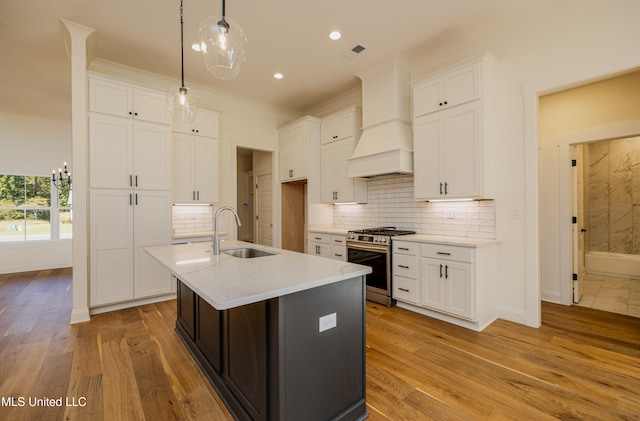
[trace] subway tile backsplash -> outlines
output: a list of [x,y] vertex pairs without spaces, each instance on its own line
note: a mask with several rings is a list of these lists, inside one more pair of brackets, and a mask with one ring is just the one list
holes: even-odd
[[181,205],[179,206],[173,206],[173,229],[175,234],[186,234],[191,233],[213,231],[213,222],[214,206],[189,206]]
[[496,235],[495,220],[495,208],[493,200],[487,200],[460,202],[421,202],[413,200],[413,175],[388,175],[371,178],[368,182],[368,204],[334,205],[334,228],[355,229],[384,226],[394,226],[399,229],[414,230],[419,234],[442,235],[494,239]]

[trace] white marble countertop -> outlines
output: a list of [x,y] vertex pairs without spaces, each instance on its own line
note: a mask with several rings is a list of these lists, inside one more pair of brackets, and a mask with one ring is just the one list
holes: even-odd
[[333,228],[311,228],[307,231],[312,232],[319,233],[323,233],[337,235],[346,235],[348,231],[347,229]]
[[447,236],[416,234],[407,235],[391,237],[395,241],[405,241],[427,243],[441,244],[471,247],[483,247],[497,244],[501,241],[493,239],[482,239],[466,237]]
[[195,243],[166,246],[146,247],[145,251],[165,266],[182,281],[216,309],[223,310],[257,302],[325,285],[368,274],[372,271],[370,267],[279,249],[242,242],[229,240],[221,243],[221,250],[243,247],[249,247],[276,253],[276,255],[246,259],[233,257],[223,253],[217,256],[212,254],[211,243]]

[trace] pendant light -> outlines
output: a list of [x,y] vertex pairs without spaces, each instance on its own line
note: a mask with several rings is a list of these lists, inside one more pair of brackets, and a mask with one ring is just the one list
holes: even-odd
[[212,16],[206,19],[202,24],[200,28],[201,43],[200,48],[207,70],[216,77],[223,79],[231,79],[236,77],[240,73],[240,69],[246,58],[246,46],[247,40],[244,31],[240,25],[231,19],[225,16],[225,0],[222,0],[222,16]]
[[197,112],[197,107],[198,97],[184,85],[184,61],[183,8],[183,0],[180,0],[180,24],[181,46],[181,86],[170,90],[167,97],[167,104],[169,111],[173,117],[173,121],[177,123],[187,123],[191,122],[195,119]]

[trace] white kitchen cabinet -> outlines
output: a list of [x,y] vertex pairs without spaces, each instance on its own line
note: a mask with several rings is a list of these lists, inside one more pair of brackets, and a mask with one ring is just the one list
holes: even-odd
[[336,260],[347,261],[346,240],[346,235],[329,234],[327,233],[310,231],[308,235],[308,241],[307,254],[311,254]]
[[193,122],[173,123],[172,128],[173,132],[195,135],[211,138],[218,138],[219,128],[219,113],[209,110],[199,109],[196,117]]
[[352,137],[358,139],[359,139],[360,130],[362,123],[362,118],[361,111],[357,108],[351,107],[347,109],[333,114],[324,118],[322,122],[321,131],[321,144],[325,144]]
[[173,138],[173,203],[189,203],[210,204],[218,202],[218,180],[219,176],[218,167],[218,139],[174,133]]
[[132,188],[166,190],[171,189],[171,135],[168,126],[96,114],[91,114],[89,118],[89,158],[90,188]]
[[482,85],[481,82],[481,70],[480,63],[476,62],[450,71],[416,84],[413,89],[414,103],[413,114],[414,118],[427,114],[466,103],[480,98]]
[[90,189],[90,213],[91,217],[90,240],[90,307],[96,307],[171,293],[171,277],[167,270],[143,251],[144,247],[170,244],[171,214],[170,192],[166,191],[106,189]]
[[357,179],[348,177],[348,159],[352,157],[355,146],[354,138],[348,138],[327,144],[321,146],[321,200],[325,203],[342,203],[346,202],[367,203],[367,181],[364,179]]
[[[314,117],[306,116],[284,126],[279,129],[280,135],[280,150],[279,154],[280,166],[280,178],[281,182],[287,182],[307,179],[308,158],[309,144],[315,144],[319,142],[320,134],[320,120]],[[311,159],[317,159],[317,157],[311,157]]]
[[89,111],[132,119],[167,124],[171,122],[166,103],[166,93],[161,91],[114,79],[107,78],[100,76],[90,76],[89,81]]
[[464,239],[460,245],[425,240],[415,241],[393,241],[393,298],[398,301],[398,306],[412,310],[475,330],[481,330],[496,319],[497,309],[495,282],[496,252],[495,242],[488,240],[478,240],[474,246],[474,240]]
[[321,135],[322,140],[320,160],[321,166],[321,202],[326,203],[343,203],[348,202],[367,203],[367,181],[363,179],[352,178],[348,176],[348,170],[349,162],[360,136],[362,117],[361,111],[357,108],[352,107],[326,117],[322,122]]
[[495,60],[488,53],[480,59],[454,67],[424,81],[418,82],[413,85],[414,184],[414,198],[420,200],[472,198],[484,198],[491,197],[495,180],[495,165],[491,165],[494,153],[494,143],[492,139],[492,70]]
[[479,197],[483,196],[483,171],[482,158],[483,154],[480,129],[480,104],[475,101],[452,108],[420,117],[414,121],[414,195],[416,199],[436,199]]

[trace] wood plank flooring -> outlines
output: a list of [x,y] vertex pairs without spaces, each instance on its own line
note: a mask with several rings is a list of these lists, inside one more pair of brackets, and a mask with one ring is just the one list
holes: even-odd
[[[480,334],[401,309],[367,303],[367,403],[371,421],[404,420],[640,420],[640,319],[576,306],[568,307],[543,303],[543,327],[535,329],[504,321],[495,322]],[[231,416],[174,332],[175,302],[171,301],[98,315],[85,324],[68,325],[71,308],[71,272],[66,269],[4,275],[0,278],[0,420],[232,420]],[[49,405],[33,400],[49,398]]]

